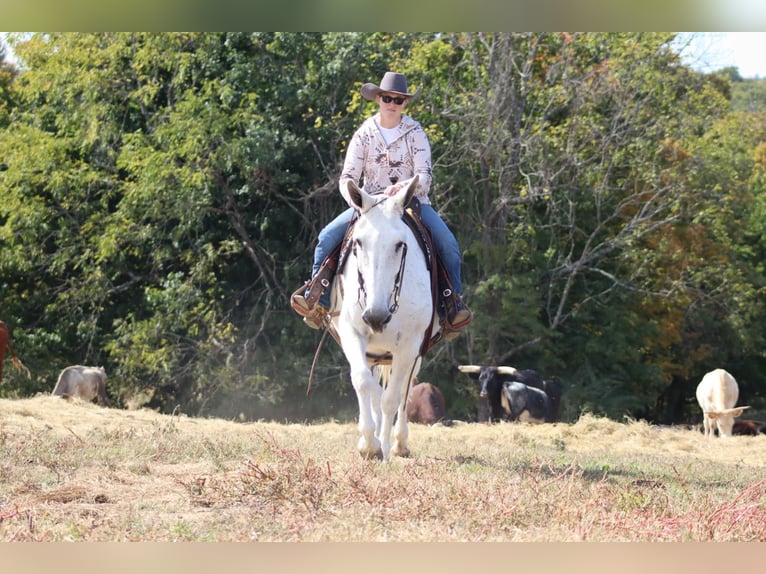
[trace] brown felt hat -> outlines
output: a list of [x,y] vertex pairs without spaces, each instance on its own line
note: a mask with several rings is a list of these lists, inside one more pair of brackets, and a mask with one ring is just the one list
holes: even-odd
[[390,72],[386,72],[383,77],[379,86],[372,83],[366,83],[362,86],[361,91],[362,97],[373,102],[378,94],[385,92],[401,94],[410,99],[415,99],[420,93],[423,87],[419,87],[414,93],[408,93],[408,87],[406,78],[404,74]]

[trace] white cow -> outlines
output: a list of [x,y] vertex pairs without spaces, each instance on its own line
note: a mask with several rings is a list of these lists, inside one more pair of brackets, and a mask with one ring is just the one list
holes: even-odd
[[67,399],[76,398],[89,402],[96,399],[100,406],[110,406],[106,394],[106,374],[103,367],[93,367],[77,365],[67,367],[61,372],[52,394],[56,396],[60,396]]
[[734,422],[734,418],[740,416],[748,406],[734,408],[739,394],[737,382],[733,376],[723,369],[716,369],[704,375],[696,390],[696,398],[703,412],[704,436],[712,436],[716,424],[720,437],[732,437],[732,429]]

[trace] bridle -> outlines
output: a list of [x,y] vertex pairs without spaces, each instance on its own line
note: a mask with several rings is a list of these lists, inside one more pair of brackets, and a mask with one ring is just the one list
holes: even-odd
[[[407,244],[403,242],[402,247],[399,268],[395,277],[393,290],[389,299],[391,302],[389,306],[389,311],[392,315],[398,310],[402,284],[406,262],[407,250]],[[357,265],[357,276],[358,284],[357,303],[363,310],[366,304],[367,296],[365,288],[365,282],[359,265]],[[366,213],[386,200],[390,196],[385,196],[361,213]],[[356,257],[356,246],[355,244],[351,253]]]

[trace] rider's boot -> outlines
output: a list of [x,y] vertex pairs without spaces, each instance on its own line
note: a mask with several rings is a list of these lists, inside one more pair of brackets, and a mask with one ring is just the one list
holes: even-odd
[[329,323],[329,288],[333,271],[323,266],[315,277],[305,282],[303,286],[298,289],[292,294],[290,302],[294,311],[303,317],[304,322],[312,329],[322,329]]
[[469,325],[473,319],[473,314],[469,308],[464,304],[460,296],[452,290],[446,290],[443,294],[443,301],[446,311],[446,320],[442,321],[443,339],[448,340],[453,340],[459,335],[459,331]]
[[305,324],[313,329],[320,329],[325,326],[325,322],[329,314],[329,309],[317,301],[312,307],[307,300],[305,295],[294,293],[291,298],[291,306],[298,314],[302,316]]

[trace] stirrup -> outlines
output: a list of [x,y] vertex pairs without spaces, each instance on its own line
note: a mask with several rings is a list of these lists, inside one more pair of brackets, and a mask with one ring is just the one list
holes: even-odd
[[305,296],[306,289],[310,283],[310,281],[306,281],[303,285],[293,292],[290,298],[290,304],[292,309],[297,313],[303,317],[305,317],[311,313],[313,306],[309,304]]
[[[469,311],[471,310],[463,309],[468,311],[468,316],[455,323],[450,322],[447,318],[440,321],[441,333],[441,339],[445,341],[450,341],[455,339],[459,336],[461,331],[473,321],[473,314]],[[457,317],[453,317],[454,320]]]
[[473,319],[473,314],[469,308],[465,304],[460,296],[451,289],[443,290],[442,295],[444,303],[446,318],[443,322],[443,328],[446,327],[445,332],[445,338],[448,331],[458,331],[469,325]]
[[322,329],[325,325],[325,321],[329,312],[328,308],[319,303],[311,306],[305,295],[300,292],[305,291],[303,287],[297,290],[292,294],[290,302],[293,310],[302,317],[305,323],[312,329]]
[[304,323],[311,328],[316,330],[323,329],[329,324],[329,309],[320,304],[317,304],[310,315],[303,318]]

